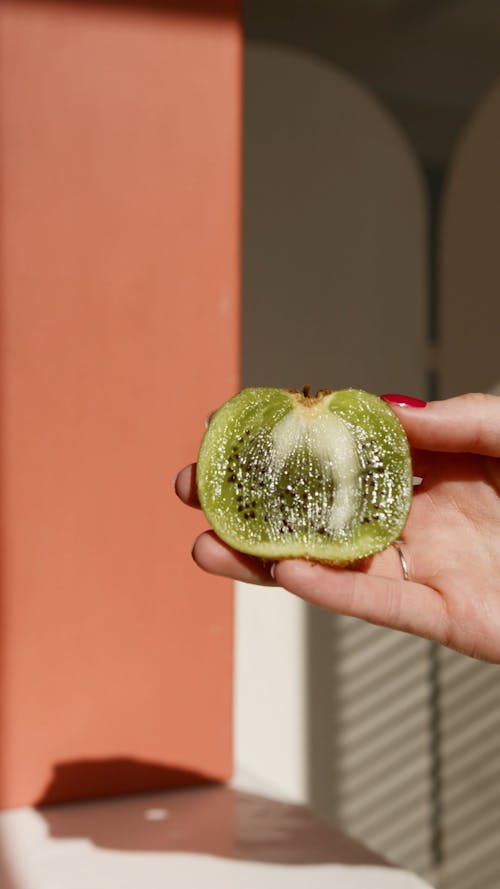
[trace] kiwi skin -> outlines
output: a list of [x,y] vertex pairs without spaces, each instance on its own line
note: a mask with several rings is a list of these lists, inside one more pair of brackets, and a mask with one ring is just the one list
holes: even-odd
[[383,550],[400,536],[410,509],[412,493],[412,470],[409,446],[403,429],[393,410],[378,397],[361,390],[323,390],[312,396],[307,386],[301,391],[261,387],[244,389],[223,405],[213,416],[201,444],[197,467],[198,496],[205,515],[218,536],[236,550],[267,560],[302,558],[343,566]]

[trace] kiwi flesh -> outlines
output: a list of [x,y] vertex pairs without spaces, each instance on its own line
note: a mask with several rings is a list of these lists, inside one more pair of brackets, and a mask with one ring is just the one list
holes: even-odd
[[197,463],[197,485],[199,498],[206,517],[218,536],[236,550],[266,559],[302,558],[342,565],[364,558],[384,549],[399,537],[407,519],[412,497],[412,470],[409,446],[404,430],[392,409],[377,396],[360,390],[321,391],[312,396],[306,386],[303,391],[261,387],[245,389],[225,403],[212,417],[202,442]]

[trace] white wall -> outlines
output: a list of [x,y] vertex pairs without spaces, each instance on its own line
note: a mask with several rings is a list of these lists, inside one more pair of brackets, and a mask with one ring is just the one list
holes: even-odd
[[[419,396],[425,393],[426,207],[423,185],[410,147],[390,115],[359,85],[326,63],[296,51],[253,45],[247,47],[244,191],[244,264],[243,357],[245,385],[336,387],[356,386],[375,392],[405,391]],[[407,749],[413,765],[411,777],[422,790],[413,798],[411,829],[417,837],[417,848],[402,851],[399,860],[424,872],[428,862],[428,716],[425,698],[428,665],[426,643],[401,636],[396,651],[391,633],[356,623],[355,649],[348,626],[323,614],[320,618],[284,591],[240,585],[237,592],[236,755],[239,767],[293,798],[305,799],[364,839],[370,839],[352,793],[374,803],[370,768],[364,771],[365,788],[359,786],[359,713],[352,706],[350,690],[359,695],[364,683],[356,673],[357,653],[369,650],[372,661],[382,664],[387,653],[395,675],[410,662],[410,675],[399,686],[393,682],[391,713],[375,725],[367,709],[362,723],[378,744],[378,763],[390,774],[394,723],[412,706],[412,736],[400,737],[401,754]],[[385,852],[400,853],[401,838],[382,837]],[[407,775],[393,789],[395,802],[404,805]]]

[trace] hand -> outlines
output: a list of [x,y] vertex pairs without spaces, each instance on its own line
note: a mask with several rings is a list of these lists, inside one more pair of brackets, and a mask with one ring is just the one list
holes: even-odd
[[[350,568],[336,568],[302,560],[284,560],[271,565],[232,550],[210,531],[199,536],[193,546],[193,559],[206,571],[252,583],[277,584],[308,601],[329,610],[428,638],[471,656],[500,664],[500,397],[472,394],[418,407],[392,405],[408,435],[412,449],[414,473],[424,481],[417,487],[401,544],[408,566],[409,579],[405,581],[399,556],[394,546]],[[175,484],[178,495],[187,505],[198,506],[194,465],[181,470]]]

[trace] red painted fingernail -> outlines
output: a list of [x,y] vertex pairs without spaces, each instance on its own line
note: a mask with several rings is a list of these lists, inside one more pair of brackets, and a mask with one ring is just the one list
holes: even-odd
[[390,404],[402,407],[408,407],[421,408],[426,406],[427,402],[423,400],[406,395],[389,393],[381,396],[381,398]]

